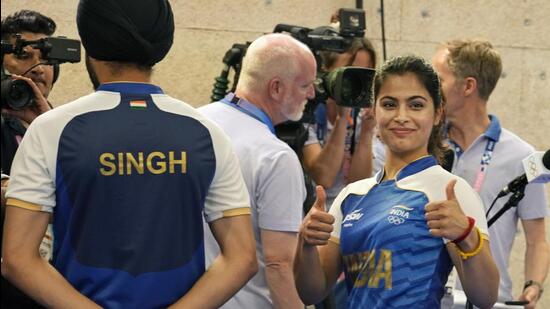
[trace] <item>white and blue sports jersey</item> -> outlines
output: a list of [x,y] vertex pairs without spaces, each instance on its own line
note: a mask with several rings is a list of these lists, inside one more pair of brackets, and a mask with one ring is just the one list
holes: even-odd
[[340,245],[349,296],[347,308],[438,308],[444,292],[444,286],[453,265],[445,245],[448,240],[430,235],[426,220],[424,209],[427,203],[446,199],[445,187],[453,179],[458,178],[455,188],[455,194],[464,213],[476,219],[476,225],[482,233],[487,234],[487,226],[480,198],[464,180],[449,173],[439,166],[433,157],[427,156],[414,161],[399,171],[395,180],[381,181],[384,172],[380,172],[374,177],[349,184],[337,197],[330,212],[336,219],[331,239]]
[[46,113],[33,122],[26,134],[14,160],[8,192],[8,205],[39,211],[53,212],[54,240],[53,265],[76,289],[102,306],[109,308],[150,308],[167,307],[183,296],[205,272],[203,229],[203,214],[207,222],[228,216],[249,214],[249,200],[238,162],[227,137],[219,128],[190,106],[163,94],[161,89],[153,85],[137,83],[111,83],[102,85],[97,92]]

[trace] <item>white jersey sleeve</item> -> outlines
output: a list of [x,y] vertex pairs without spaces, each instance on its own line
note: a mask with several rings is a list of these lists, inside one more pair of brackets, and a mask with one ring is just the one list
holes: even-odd
[[46,131],[41,125],[41,119],[37,118],[27,130],[17,151],[12,164],[10,179],[6,196],[8,205],[38,211],[52,212],[55,205],[55,185],[54,181],[55,177],[54,165],[48,163],[48,157],[45,152],[49,147],[45,145],[41,135]]
[[343,212],[342,208],[342,204],[347,197],[351,194],[366,195],[376,183],[376,176],[369,178],[363,179],[349,184],[339,193],[330,207],[329,213],[335,218],[335,222],[333,224],[333,231],[330,239],[334,242],[339,244],[342,225],[346,222],[346,217]]
[[216,170],[210,187],[205,199],[205,205],[204,212],[206,221],[211,222],[220,218],[241,215],[250,214],[250,201],[248,193],[241,171],[238,159],[232,147],[229,139],[222,130],[212,123],[210,123],[209,128],[214,146],[216,159]]

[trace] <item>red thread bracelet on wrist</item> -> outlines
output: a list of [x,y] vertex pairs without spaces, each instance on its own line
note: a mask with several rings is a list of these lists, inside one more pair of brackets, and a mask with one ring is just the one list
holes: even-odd
[[452,241],[453,243],[457,244],[464,240],[470,233],[475,225],[475,219],[471,217],[467,216],[468,220],[468,226],[464,233],[459,236],[459,237]]

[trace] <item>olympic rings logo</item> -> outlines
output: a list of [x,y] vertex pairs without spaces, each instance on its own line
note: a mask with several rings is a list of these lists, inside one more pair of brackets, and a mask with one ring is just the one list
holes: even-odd
[[397,216],[391,215],[387,217],[387,218],[389,222],[390,223],[395,225],[399,225],[405,222],[405,219]]
[[537,176],[537,165],[534,158],[532,157],[528,160],[528,164],[529,170],[531,175],[535,177]]

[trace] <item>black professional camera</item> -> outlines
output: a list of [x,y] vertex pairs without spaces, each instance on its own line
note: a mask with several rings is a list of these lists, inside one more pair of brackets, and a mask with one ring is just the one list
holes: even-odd
[[345,52],[351,45],[353,38],[363,38],[365,29],[365,14],[364,10],[358,9],[351,9],[343,8],[339,10],[340,32],[331,27],[324,26],[313,29],[299,26],[283,24],[278,24],[273,31],[274,33],[287,32],[292,36],[305,44],[315,53],[323,51]]
[[371,96],[371,86],[375,71],[371,69],[356,67],[343,67],[331,72],[322,71],[323,63],[320,53],[324,51],[342,53],[346,52],[352,45],[354,39],[359,39],[363,38],[365,30],[365,12],[360,9],[349,9],[343,8],[339,10],[340,30],[325,26],[312,29],[292,25],[280,24],[275,27],[274,32],[286,32],[309,47],[315,55],[318,67],[317,70],[318,83],[315,84],[316,96],[314,102],[325,102],[328,97],[332,97],[341,106],[358,108],[370,106]]
[[[309,103],[305,110],[313,110],[315,105],[319,102],[325,102],[328,97],[334,98],[337,103],[343,106],[359,108],[371,106],[371,87],[374,74],[374,70],[365,68],[353,67],[343,67],[331,72],[323,72],[320,52],[327,51],[342,53],[347,51],[351,47],[353,40],[364,36],[365,26],[365,12],[360,9],[347,9],[343,8],[339,10],[340,26],[340,32],[331,27],[320,27],[313,29],[299,26],[284,24],[278,24],[274,29],[274,33],[286,32],[296,39],[307,45],[312,51],[316,58],[318,67],[317,72],[318,82],[315,86],[316,96],[315,100]],[[239,77],[243,58],[250,43],[244,44],[234,44],[226,53],[223,60],[225,66],[220,76],[216,78],[211,98],[212,102],[222,100],[228,89],[229,82],[228,77],[231,67],[235,72],[233,85],[230,90],[234,93]]]
[[[58,66],[62,63],[67,62],[75,63],[80,61],[80,41],[61,37],[50,37],[31,41],[22,39],[20,35],[16,34],[14,44],[1,40],[1,86],[1,103],[2,108],[9,108],[15,110],[20,110],[34,103],[34,93],[30,85],[25,81],[12,79],[10,74],[6,73],[3,65],[4,55],[8,54],[23,55],[25,46],[30,46],[35,49],[39,49],[45,62],[36,65],[51,65]],[[27,72],[33,69],[29,68]]]
[[342,67],[330,72],[318,72],[318,78],[319,82],[316,86],[316,101],[325,101],[327,97],[332,97],[340,106],[357,108],[368,107],[371,105],[371,86],[375,71],[376,70],[358,67]]
[[[286,143],[294,150],[298,157],[302,162],[302,149],[308,137],[308,132],[305,124],[315,122],[314,112],[319,103],[326,102],[328,97],[332,97],[339,104],[347,107],[358,108],[370,106],[372,98],[371,89],[375,71],[371,69],[356,67],[342,67],[330,72],[323,71],[323,61],[321,55],[324,51],[340,53],[348,52],[356,40],[363,38],[365,29],[365,12],[360,9],[339,9],[340,31],[330,27],[320,27],[313,29],[294,25],[278,24],[272,32],[286,32],[309,47],[317,60],[317,80],[315,84],[315,99],[307,101],[303,117],[299,122],[288,121],[275,126],[276,136]],[[216,76],[211,98],[213,102],[222,100],[228,91],[235,92],[241,69],[243,60],[250,42],[244,44],[234,44],[226,53],[223,59],[224,67],[219,77]],[[307,192],[307,198],[304,204],[304,212],[308,211],[314,201],[315,190],[309,177],[306,173],[304,174]],[[229,87],[229,75],[232,68],[234,72],[234,78],[231,89]]]
[[[301,150],[308,135],[302,123],[314,123],[314,112],[318,104],[325,102],[331,96],[340,106],[359,108],[370,106],[372,98],[371,91],[375,70],[358,67],[342,67],[330,72],[322,71],[323,63],[321,52],[332,52],[343,53],[349,50],[355,40],[363,38],[365,29],[365,11],[360,9],[347,9],[343,8],[339,10],[340,30],[325,26],[312,29],[295,25],[279,24],[274,28],[274,33],[286,32],[309,47],[317,61],[317,80],[315,84],[315,99],[307,101],[303,118],[298,122],[289,121],[276,126],[276,133],[278,138],[286,142],[297,154],[301,158]],[[250,42],[244,44],[234,44],[223,57],[224,67],[219,77],[216,76],[211,98],[213,102],[223,99],[228,91],[230,82],[228,78],[232,68],[234,72],[234,81],[229,91],[234,92],[238,81],[243,60]]]

